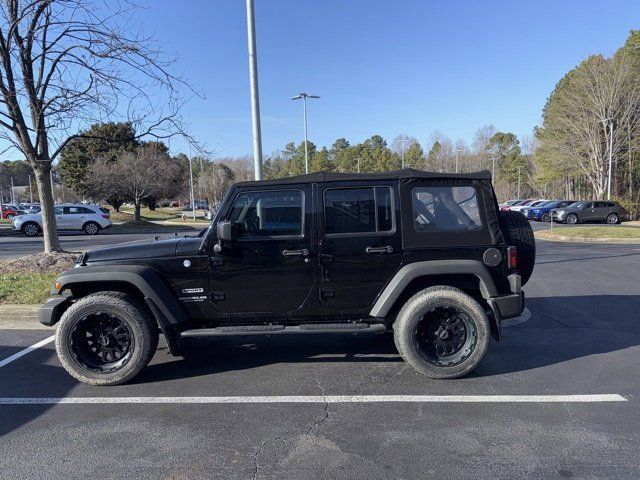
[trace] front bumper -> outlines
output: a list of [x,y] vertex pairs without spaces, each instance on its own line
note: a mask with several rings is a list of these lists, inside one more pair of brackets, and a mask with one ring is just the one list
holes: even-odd
[[57,295],[48,298],[38,311],[38,319],[41,324],[48,326],[52,326],[57,323],[64,312],[71,303],[71,297]]

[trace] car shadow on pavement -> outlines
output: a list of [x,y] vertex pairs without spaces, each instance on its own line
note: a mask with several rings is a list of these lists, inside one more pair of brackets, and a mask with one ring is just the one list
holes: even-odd
[[554,365],[587,356],[615,352],[640,345],[640,295],[588,295],[586,296],[564,296],[531,298],[527,299],[527,305],[533,316],[526,323],[503,329],[503,340],[491,347],[487,356],[473,374],[476,378],[524,371]]
[[273,364],[284,364],[305,363],[309,364],[332,363],[403,362],[394,345],[392,334],[314,334],[259,336],[216,337],[192,339],[184,343],[183,356],[163,363],[155,363],[148,366],[133,382],[141,383],[200,376],[233,371],[240,371]]
[[[640,296],[605,295],[544,297],[527,299],[527,306],[533,314],[528,322],[503,329],[502,343],[493,342],[485,359],[469,378],[486,377],[544,367],[591,355],[611,352],[640,345],[640,323],[637,319],[640,311]],[[312,335],[227,337],[193,340],[185,344],[184,357],[150,365],[132,382],[137,383],[157,382],[163,380],[195,377],[233,371],[240,371],[279,363],[292,364],[301,363],[312,364],[329,363],[402,362],[396,350],[391,334],[373,335]]]

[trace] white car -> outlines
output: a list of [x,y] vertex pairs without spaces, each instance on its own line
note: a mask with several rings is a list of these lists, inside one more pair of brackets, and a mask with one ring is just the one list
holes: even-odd
[[512,211],[518,211],[525,215],[526,217],[526,210],[535,207],[549,200],[541,199],[539,200],[532,200],[521,205],[514,206],[509,209]]
[[[57,227],[60,231],[70,230],[83,231],[89,235],[94,235],[100,232],[100,230],[107,228],[112,225],[110,217],[109,211],[98,206],[94,205],[70,204],[55,206],[55,211]],[[12,221],[12,229],[15,231],[20,231],[27,236],[37,236],[42,230],[42,217],[41,213],[20,215],[15,217]]]

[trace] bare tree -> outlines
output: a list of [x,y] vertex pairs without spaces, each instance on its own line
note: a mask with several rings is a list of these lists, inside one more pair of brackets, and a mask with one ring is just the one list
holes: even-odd
[[134,223],[141,220],[140,213],[142,202],[152,196],[159,197],[170,188],[170,183],[176,184],[181,183],[181,170],[178,163],[169,157],[166,151],[160,148],[154,143],[139,147],[135,152],[122,152],[115,161],[107,158],[98,159],[92,166],[89,177],[90,188],[104,199],[108,200],[112,195],[134,204]]
[[0,0],[0,139],[8,144],[5,150],[17,150],[23,154],[33,169],[39,196],[42,203],[44,246],[46,252],[61,250],[56,228],[50,173],[52,163],[66,144],[92,123],[106,119],[122,119],[133,123],[140,135],[150,134],[160,139],[184,132],[177,112],[183,102],[178,89],[185,82],[166,71],[174,59],[165,56],[130,21],[132,11],[136,6],[125,1],[114,0],[107,3],[112,12],[105,12],[105,4],[97,5],[90,0]]
[[210,208],[222,201],[224,195],[235,179],[234,171],[228,166],[222,163],[209,163],[204,166],[203,171],[199,178],[200,186],[206,199],[209,202]]
[[578,171],[588,179],[595,197],[602,198],[607,187],[609,150],[611,129],[606,127],[610,121],[614,121],[612,157],[616,158],[629,145],[628,132],[636,132],[640,124],[640,117],[637,112],[640,101],[640,82],[636,71],[630,67],[627,55],[623,53],[609,59],[599,56],[589,57],[560,81],[545,106],[543,127],[536,132],[540,141],[539,156],[562,172],[570,165],[573,171]]

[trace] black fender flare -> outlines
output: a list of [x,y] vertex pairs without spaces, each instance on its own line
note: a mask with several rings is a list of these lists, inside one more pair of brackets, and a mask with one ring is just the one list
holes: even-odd
[[51,295],[59,295],[66,290],[71,289],[74,285],[101,282],[129,283],[142,293],[146,302],[157,321],[166,339],[171,353],[175,355],[179,353],[179,348],[175,326],[188,321],[189,316],[166,283],[156,271],[149,267],[137,265],[122,265],[94,266],[90,265],[72,269],[62,273],[56,280],[51,291]]
[[492,329],[496,338],[500,339],[500,312],[496,310],[492,298],[500,295],[487,268],[482,262],[475,260],[434,260],[411,263],[403,267],[397,272],[378,297],[370,312],[371,317],[382,318],[388,315],[397,300],[403,293],[406,287],[416,278],[434,275],[462,274],[475,276],[479,281],[480,292],[494,313]]

